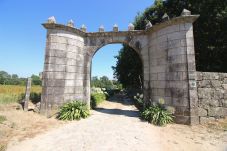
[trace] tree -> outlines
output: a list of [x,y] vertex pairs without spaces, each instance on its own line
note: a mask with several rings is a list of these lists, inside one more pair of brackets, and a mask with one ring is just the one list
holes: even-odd
[[33,75],[31,76],[32,80],[32,84],[35,85],[42,85],[42,82],[39,76],[35,75]]
[[143,78],[142,69],[142,64],[141,59],[140,59],[138,54],[133,49],[126,45],[124,45],[122,49],[119,52],[118,56],[114,57],[117,58],[117,62],[115,67],[112,67],[114,71],[114,75],[117,80],[122,84],[124,88],[132,88],[141,89],[142,87],[142,80],[143,82],[142,76]]

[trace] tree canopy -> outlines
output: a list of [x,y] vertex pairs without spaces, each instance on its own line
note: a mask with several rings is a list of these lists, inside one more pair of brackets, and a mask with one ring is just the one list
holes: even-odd
[[[16,74],[13,74],[11,75],[5,71],[0,71],[0,84],[3,85],[25,85],[26,83],[26,78],[18,78],[20,77]],[[41,85],[42,82],[41,81],[40,77],[35,75],[33,75],[31,76],[32,80],[32,85]]]

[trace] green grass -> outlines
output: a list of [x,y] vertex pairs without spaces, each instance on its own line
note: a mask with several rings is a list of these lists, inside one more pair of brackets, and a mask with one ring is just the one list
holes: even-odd
[[0,124],[1,124],[5,121],[7,120],[5,116],[0,115]]

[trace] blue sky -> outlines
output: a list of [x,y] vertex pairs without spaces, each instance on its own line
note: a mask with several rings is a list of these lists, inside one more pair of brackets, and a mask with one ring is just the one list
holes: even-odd
[[[69,19],[74,20],[75,26],[79,27],[83,24],[87,25],[87,30],[92,32],[97,31],[100,25],[104,25],[105,30],[112,30],[112,27],[115,23],[118,24],[120,30],[127,30],[128,23],[133,22],[134,18],[138,12],[142,12],[146,8],[153,4],[153,0],[78,0],[69,0],[65,1],[55,0],[39,0],[35,1],[29,0],[0,0],[0,69],[9,72],[10,74],[15,73],[23,77],[27,77],[33,74],[37,74],[43,70],[45,45],[46,31],[40,24],[46,22],[47,18],[51,16],[55,16],[57,23],[66,24]],[[113,73],[111,66],[115,65],[116,61],[114,58],[118,53],[121,46],[119,43],[114,45],[108,45],[100,49],[93,58],[92,75],[95,76],[95,75],[99,76],[106,75],[111,78]]]

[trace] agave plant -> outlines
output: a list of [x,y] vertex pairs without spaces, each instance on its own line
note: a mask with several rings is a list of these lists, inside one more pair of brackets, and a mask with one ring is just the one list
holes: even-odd
[[58,119],[63,120],[71,120],[69,121],[76,120],[80,120],[82,118],[87,118],[90,114],[90,112],[88,106],[84,103],[80,101],[73,101],[68,103],[67,103],[61,107],[59,112]]
[[169,123],[172,123],[173,121],[173,117],[172,113],[167,110],[162,104],[156,104],[154,105],[153,105],[147,108],[143,111],[142,110],[141,115],[142,119],[143,119],[155,125],[163,126]]

